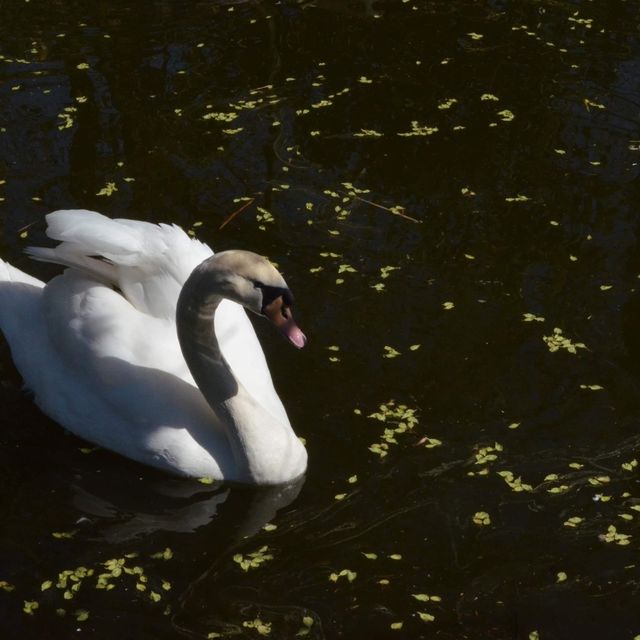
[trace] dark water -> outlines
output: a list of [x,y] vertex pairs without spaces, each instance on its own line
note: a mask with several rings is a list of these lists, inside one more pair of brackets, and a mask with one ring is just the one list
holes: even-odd
[[[59,207],[83,207],[118,216],[179,223],[216,248],[243,247],[268,255],[280,265],[297,296],[297,315],[311,342],[300,354],[258,326],[278,389],[311,457],[303,485],[264,492],[174,480],[102,451],[91,451],[34,409],[2,343],[0,355],[1,468],[0,615],[3,638],[291,638],[633,638],[640,633],[639,591],[640,275],[638,164],[640,160],[640,12],[635,1],[268,2],[9,2],[0,4],[0,248],[3,258],[46,279],[57,269],[30,263],[21,250],[44,240],[43,214]],[[256,566],[243,572],[240,561],[253,558]],[[386,422],[370,416],[386,405]]]

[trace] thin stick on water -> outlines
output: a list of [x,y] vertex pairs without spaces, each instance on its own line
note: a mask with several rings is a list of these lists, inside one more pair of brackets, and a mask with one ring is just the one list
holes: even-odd
[[422,223],[422,221],[406,214],[389,208],[374,202],[366,199],[359,196],[355,196],[355,198],[363,202],[386,211],[392,214],[415,223]]
[[221,230],[238,215],[247,208],[255,201],[255,197],[246,202],[239,208],[230,214],[222,223],[219,227],[219,230]]

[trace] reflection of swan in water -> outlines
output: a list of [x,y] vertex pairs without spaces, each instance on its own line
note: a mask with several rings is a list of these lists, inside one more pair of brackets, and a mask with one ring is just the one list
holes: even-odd
[[254,535],[275,518],[277,511],[291,504],[299,493],[304,483],[304,477],[291,484],[257,489],[224,484],[213,487],[183,480],[164,479],[143,483],[139,486],[128,481],[126,490],[116,486],[110,486],[108,491],[113,493],[114,498],[105,497],[106,490],[104,484],[92,491],[85,486],[73,485],[73,505],[84,514],[83,519],[95,521],[98,537],[110,543],[120,543],[159,532],[190,533],[215,522],[215,517],[222,517],[218,510],[224,505],[224,510],[229,509],[229,528],[234,532],[229,542]]

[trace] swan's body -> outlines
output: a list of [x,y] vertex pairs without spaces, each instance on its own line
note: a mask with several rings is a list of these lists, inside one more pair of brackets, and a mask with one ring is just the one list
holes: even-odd
[[307,453],[293,431],[282,404],[273,386],[266,361],[252,326],[240,305],[269,316],[299,348],[305,340],[289,316],[290,295],[282,277],[267,261],[249,252],[229,251],[214,255],[209,247],[188,237],[179,227],[126,220],[112,220],[92,211],[60,211],[47,215],[49,237],[63,242],[53,249],[29,249],[34,258],[72,267],[46,284],[0,260],[0,327],[10,346],[15,363],[41,410],[78,436],[133,459],[176,474],[256,484],[276,484],[298,478],[306,469]]

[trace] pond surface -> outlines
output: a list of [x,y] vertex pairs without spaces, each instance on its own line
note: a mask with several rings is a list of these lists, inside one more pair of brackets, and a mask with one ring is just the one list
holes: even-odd
[[102,2],[15,0],[3,4],[0,26],[0,251],[3,258],[46,280],[59,270],[27,260],[23,248],[44,242],[44,214],[58,208],[89,208],[114,216],[178,223],[215,248],[249,248],[277,262],[297,297],[297,319],[311,340],[302,352],[290,348],[262,324],[256,326],[290,419],[309,449],[310,470],[298,486],[259,491],[173,479],[77,440],[40,413],[23,390],[6,344],[0,343],[1,468],[0,615],[3,638],[183,638],[625,638],[640,635],[640,483],[640,246],[640,120],[640,12],[635,2],[498,1]]

